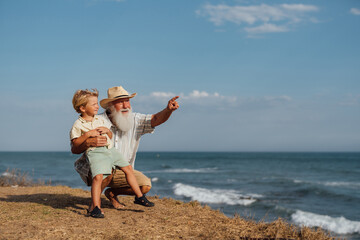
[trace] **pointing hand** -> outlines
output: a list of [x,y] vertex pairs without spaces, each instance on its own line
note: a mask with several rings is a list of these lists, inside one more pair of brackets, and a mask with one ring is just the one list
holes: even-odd
[[179,108],[179,105],[177,101],[175,100],[179,98],[179,96],[175,96],[175,97],[169,100],[167,107],[168,110],[173,111],[174,111]]

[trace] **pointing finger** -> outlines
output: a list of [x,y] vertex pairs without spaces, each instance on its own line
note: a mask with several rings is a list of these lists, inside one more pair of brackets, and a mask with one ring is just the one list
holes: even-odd
[[171,101],[174,101],[180,97],[178,96],[176,96],[172,98]]

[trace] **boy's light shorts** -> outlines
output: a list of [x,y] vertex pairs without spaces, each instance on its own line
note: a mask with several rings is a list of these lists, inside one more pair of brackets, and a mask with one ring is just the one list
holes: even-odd
[[124,159],[124,158],[121,153],[120,153],[114,148],[109,149],[106,147],[98,147],[86,153],[86,155],[89,161],[92,175],[92,177],[94,177],[99,174],[103,174],[103,178],[105,178],[110,175],[111,175],[112,171],[116,166],[121,167],[125,167],[131,164]]

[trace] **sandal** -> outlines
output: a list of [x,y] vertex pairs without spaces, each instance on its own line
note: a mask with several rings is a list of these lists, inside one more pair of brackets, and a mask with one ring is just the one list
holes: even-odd
[[155,204],[154,203],[149,201],[144,194],[143,196],[138,198],[138,197],[135,196],[135,200],[134,203],[137,204],[147,207],[153,207]]
[[98,207],[97,206],[90,212],[90,216],[94,218],[104,218],[104,215]]
[[[90,210],[92,206],[92,205],[91,203],[86,210],[88,215],[92,212]],[[105,214],[103,213],[105,212],[101,211],[102,214]]]

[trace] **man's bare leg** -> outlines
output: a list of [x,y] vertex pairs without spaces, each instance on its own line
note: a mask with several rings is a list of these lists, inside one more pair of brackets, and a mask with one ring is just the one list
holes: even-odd
[[102,193],[104,189],[108,186],[111,181],[113,177],[113,173],[104,179],[103,180],[101,186],[101,191]]
[[108,188],[107,190],[106,188],[104,195],[105,193],[105,195],[111,203],[115,209],[120,209],[125,207],[125,205],[121,204],[118,199],[116,195],[113,194],[110,188]]
[[[125,187],[121,188],[110,188],[111,191],[115,196],[120,195],[135,195],[134,191],[129,187]],[[142,193],[145,194],[149,192],[151,188],[151,186],[145,185],[143,186],[139,186]]]
[[[126,207],[118,201],[117,196],[114,196],[108,188],[104,193],[105,195],[111,203],[112,204],[114,208],[119,209]],[[108,186],[111,181],[113,177],[113,172],[112,174],[103,180],[101,187],[101,191],[102,191]]]
[[[118,201],[117,196],[120,195],[135,195],[134,191],[129,187],[125,187],[121,188],[110,188],[105,191],[105,195],[110,201],[116,209],[122,208],[125,206]],[[151,188],[150,186],[145,185],[143,186],[139,186],[142,193],[145,194],[149,192]]]

